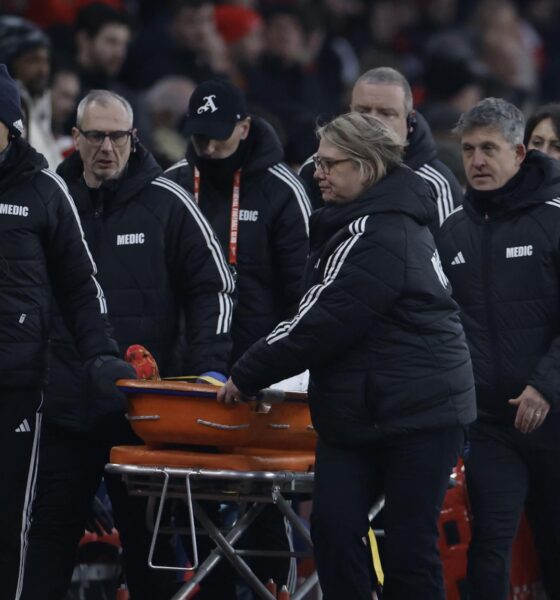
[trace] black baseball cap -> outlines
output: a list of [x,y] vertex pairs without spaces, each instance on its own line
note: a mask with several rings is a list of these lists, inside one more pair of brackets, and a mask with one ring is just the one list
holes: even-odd
[[184,135],[189,136],[198,134],[221,140],[229,138],[232,134],[236,124],[247,116],[245,100],[241,91],[227,80],[213,79],[201,83],[194,91],[189,101],[188,114],[185,124]]

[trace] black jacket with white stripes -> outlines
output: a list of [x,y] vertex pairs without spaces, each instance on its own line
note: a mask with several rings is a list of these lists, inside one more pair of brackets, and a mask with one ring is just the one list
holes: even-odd
[[0,164],[0,388],[38,386],[44,382],[47,346],[51,320],[51,300],[53,293],[57,300],[62,316],[75,339],[81,360],[87,360],[99,354],[117,354],[116,344],[106,332],[106,302],[95,276],[95,266],[84,239],[74,204],[64,184],[56,174],[48,170],[46,160],[21,138],[12,141],[5,158]]
[[242,391],[249,394],[309,367],[311,372],[309,398],[313,423],[320,437],[329,443],[350,446],[365,444],[389,435],[418,430],[468,424],[475,416],[474,384],[470,359],[456,304],[451,296],[428,225],[435,210],[426,185],[408,167],[397,167],[356,200],[344,205],[328,205],[311,216],[311,251],[306,270],[306,290],[295,318],[279,324],[266,338],[259,341],[234,365],[231,375],[234,382]]
[[223,159],[200,159],[190,144],[186,159],[169,168],[164,175],[193,192],[193,164],[200,170],[200,207],[218,235],[227,257],[230,232],[230,222],[234,171],[241,169],[237,278],[238,303],[234,312],[232,329],[233,345],[232,362],[259,338],[265,335],[281,320],[294,314],[301,295],[301,280],[309,249],[308,236],[308,223],[310,204],[301,181],[282,161],[283,151],[276,133],[266,121],[253,116],[249,135],[233,156]]
[[[413,129],[408,138],[408,144],[405,149],[404,163],[429,183],[432,196],[437,206],[437,212],[431,224],[432,231],[436,229],[455,208],[461,205],[463,194],[460,184],[449,168],[437,158],[437,148],[428,124],[421,114],[416,113],[416,120]],[[322,197],[317,183],[313,178],[315,167],[311,156],[302,166],[299,173],[303,180],[314,208],[320,208],[323,204]]]
[[[152,352],[163,376],[197,374],[211,370],[225,372],[231,349],[230,329],[234,283],[216,236],[194,202],[181,187],[160,176],[161,170],[151,155],[139,145],[130,158],[124,175],[119,180],[106,182],[99,189],[89,189],[85,183],[81,158],[76,152],[61,164],[59,172],[68,184],[76,203],[87,239],[99,270],[99,279],[106,293],[109,315],[122,354],[130,344],[142,344]],[[56,318],[52,340],[52,375],[46,398],[45,416],[51,422],[78,429],[89,426],[99,406],[108,399],[94,397],[76,363],[75,349],[60,321]],[[185,349],[178,332],[187,338],[187,351],[178,355],[177,348]]]
[[472,356],[476,384],[479,419],[512,423],[517,409],[508,403],[509,399],[517,397],[528,383],[538,389],[553,406],[560,407],[560,163],[537,151],[529,152],[519,171],[503,188],[490,192],[478,192],[469,188],[462,209],[458,210],[445,221],[438,236],[438,246],[444,268],[453,288],[453,294],[461,308],[463,321]]

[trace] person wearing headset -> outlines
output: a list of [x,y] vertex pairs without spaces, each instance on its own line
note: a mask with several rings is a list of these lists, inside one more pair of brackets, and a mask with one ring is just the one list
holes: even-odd
[[[351,111],[375,116],[396,133],[402,142],[406,142],[403,160],[404,164],[412,169],[428,183],[438,208],[437,221],[433,226],[439,226],[452,211],[462,204],[463,193],[460,184],[447,166],[437,159],[437,149],[428,124],[421,114],[414,110],[412,93],[409,83],[401,73],[389,67],[379,67],[368,71],[359,77],[353,87],[350,107]],[[315,170],[311,156],[302,166],[300,173],[305,182],[314,207],[322,206],[322,197],[317,183],[313,178]]]
[[[106,90],[93,90],[79,103],[73,135],[76,152],[63,162],[58,170],[74,197],[88,243],[106,291],[110,319],[122,354],[130,344],[142,344],[152,352],[163,376],[191,374],[225,374],[231,349],[230,329],[234,283],[219,242],[202,213],[185,190],[159,175],[163,172],[152,156],[136,139],[132,110],[125,98]],[[36,501],[21,599],[63,599],[71,579],[76,549],[113,445],[141,443],[124,418],[124,402],[92,393],[76,361],[75,348],[55,313],[51,349],[51,381],[47,388]],[[170,597],[177,586],[173,573],[151,570],[146,564],[151,536],[145,524],[145,499],[129,497],[120,478],[104,476],[124,551],[124,564],[131,597],[141,600]],[[170,544],[160,544],[164,551],[155,561],[170,565],[176,560]]]

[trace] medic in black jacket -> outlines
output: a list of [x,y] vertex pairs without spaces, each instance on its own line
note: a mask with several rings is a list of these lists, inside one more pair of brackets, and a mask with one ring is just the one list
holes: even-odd
[[[160,176],[161,170],[149,153],[134,140],[133,113],[126,100],[107,90],[91,91],[78,105],[74,140],[78,151],[61,164],[60,171],[75,196],[87,238],[108,292],[109,314],[122,352],[131,343],[143,344],[153,353],[164,375],[200,374],[209,371],[226,372],[231,345],[230,330],[234,283],[217,239],[195,203],[181,187]],[[45,427],[41,442],[44,459],[40,464],[22,600],[63,598],[71,578],[77,546],[113,445],[141,443],[124,418],[124,404],[118,398],[92,393],[76,359],[75,350],[58,322],[52,341],[51,385],[47,389]],[[123,547],[127,581],[132,598],[150,600],[172,596],[177,583],[173,573],[153,570],[146,565],[151,538],[145,522],[146,499],[128,496],[121,478],[107,475],[105,480]],[[180,335],[187,336],[187,354],[176,361],[172,354]],[[171,545],[163,543],[158,561],[171,565],[175,558]]]
[[232,368],[230,380],[219,394],[221,401],[237,401],[305,368],[311,369],[309,396],[312,420],[319,437],[317,454],[312,531],[320,581],[325,599],[371,600],[369,569],[371,560],[362,542],[368,531],[367,513],[379,493],[386,493],[385,584],[382,597],[392,600],[408,598],[444,599],[437,545],[437,518],[450,473],[463,443],[463,427],[475,419],[472,367],[456,304],[453,300],[428,226],[435,210],[423,180],[399,162],[403,145],[389,129],[372,116],[348,113],[319,129],[320,141],[315,174],[327,205],[311,216],[311,251],[305,274],[305,292],[295,317],[279,324],[267,337],[254,344]]
[[549,159],[541,152],[529,151],[518,173],[497,191],[479,191],[469,187],[462,207],[449,217],[437,238],[443,265],[452,285],[454,297],[461,303],[463,321],[470,347],[476,379],[478,418],[512,425],[518,408],[507,401],[518,396],[528,383],[539,390],[552,407],[560,407],[560,283],[558,276],[560,261],[560,162]]
[[[193,193],[196,201],[216,232],[237,281],[238,301],[234,311],[232,329],[233,347],[231,364],[252,344],[271,330],[277,322],[294,314],[301,294],[301,280],[309,249],[308,236],[309,201],[301,181],[282,161],[283,151],[276,133],[266,121],[247,114],[244,95],[227,80],[207,80],[197,87],[190,98],[185,133],[191,137],[186,158],[167,170],[165,175]],[[243,544],[252,549],[289,550],[284,518],[272,504],[263,511],[243,539]],[[204,598],[235,598],[234,574],[232,567],[214,571],[201,592]],[[290,580],[290,559],[268,559],[254,562],[255,574],[265,583],[270,577],[280,585]]]
[[238,358],[252,343],[269,332],[276,323],[294,313],[301,295],[301,278],[308,253],[308,220],[311,209],[302,181],[282,162],[283,152],[278,136],[267,122],[257,117],[247,115],[243,96],[233,85],[221,80],[210,80],[199,85],[190,99],[187,133],[194,134],[188,148],[186,159],[169,168],[164,175],[191,191],[221,242],[230,266],[237,274],[238,303],[234,312],[232,329],[233,345],[232,362]]
[[473,516],[473,536],[469,552],[468,583],[471,597],[481,600],[502,600],[509,596],[509,567],[512,544],[524,506],[534,531],[546,589],[550,598],[560,599],[560,512],[560,324],[560,163],[535,150],[527,153],[523,145],[524,117],[516,107],[502,99],[486,98],[462,116],[456,132],[460,133],[464,167],[469,185],[463,206],[444,222],[437,240],[444,268],[452,285],[454,298],[458,301],[473,361],[477,397],[478,419],[471,429],[470,449],[466,459],[466,475]]
[[116,391],[114,381],[121,377],[134,376],[133,368],[117,358],[117,345],[107,332],[106,301],[96,277],[96,268],[84,237],[74,204],[63,181],[47,167],[47,160],[20,137],[23,127],[21,106],[18,88],[7,72],[5,65],[0,65],[0,450],[3,460],[0,488],[0,528],[2,532],[0,551],[0,575],[3,598],[18,598],[26,554],[32,501],[35,493],[43,403],[42,390],[45,380],[47,346],[51,323],[51,300],[54,295],[77,348],[76,360],[79,367],[86,362],[91,383],[107,391]]
[[[230,328],[233,309],[232,297],[234,283],[216,236],[192,198],[183,188],[161,176],[162,170],[142,145],[136,144],[122,178],[109,181],[96,189],[88,188],[84,183],[82,159],[76,152],[61,164],[58,171],[68,185],[76,203],[87,239],[99,270],[99,278],[107,297],[110,319],[122,354],[130,344],[143,344],[153,355],[163,376],[182,375],[199,375],[205,372],[227,373],[231,345]],[[49,387],[46,405],[46,418],[51,422],[78,429],[89,426],[98,406],[107,404],[108,399],[91,399],[87,408],[91,414],[74,401],[81,388],[81,374],[75,363],[75,350],[57,318],[52,339],[52,383]]]
[[[428,183],[437,208],[434,223],[439,225],[457,207],[461,205],[463,194],[459,183],[448,167],[437,158],[437,149],[429,126],[423,116],[413,109],[413,101],[411,89],[406,79],[397,71],[388,67],[379,67],[366,72],[356,82],[352,91],[351,110],[377,117],[396,132],[407,143],[403,159],[404,164],[411,168]],[[313,179],[314,169],[311,157],[301,167],[300,175],[305,182],[314,208],[320,207],[323,203],[319,188]]]

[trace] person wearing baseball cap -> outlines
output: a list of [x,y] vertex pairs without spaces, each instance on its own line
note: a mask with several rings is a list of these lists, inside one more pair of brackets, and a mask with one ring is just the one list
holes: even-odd
[[184,134],[189,137],[195,136],[203,136],[221,141],[230,138],[233,134],[236,126],[240,125],[241,139],[245,139],[249,130],[250,118],[248,118],[245,100],[241,91],[226,80],[215,79],[207,81],[199,85],[194,91],[190,98],[188,116],[184,129]]
[[[249,113],[242,92],[227,80],[211,79],[199,84],[190,98],[184,132],[189,137],[186,158],[168,169],[164,175],[191,192],[219,238],[230,268],[237,278],[238,302],[234,310],[232,328],[233,346],[230,367],[250,345],[270,332],[280,320],[292,315],[299,301],[299,287],[308,251],[308,223],[310,204],[300,179],[283,161],[283,149],[275,131],[265,120]],[[270,541],[274,539],[279,550],[288,548],[288,542],[282,517],[275,507],[265,509],[244,541],[251,547],[270,548]],[[290,561],[282,559],[264,559],[252,564],[263,583],[272,577],[280,586],[288,581]],[[234,599],[234,585],[227,573],[213,574],[201,588],[202,598]],[[267,531],[267,540],[258,534]]]
[[66,187],[59,177],[47,169],[47,161],[22,137],[23,121],[18,85],[9,74],[5,64],[0,64],[0,453],[5,458],[0,477],[0,530],[3,534],[0,549],[0,578],[3,598],[19,598],[27,549],[32,501],[35,495],[48,341],[51,334],[50,324],[53,295],[63,318],[78,345],[80,360],[85,366],[94,387],[118,394],[114,383],[117,378],[135,376],[134,370],[118,357],[118,346],[108,333],[105,298],[95,276],[96,269],[83,236],[82,229]]

